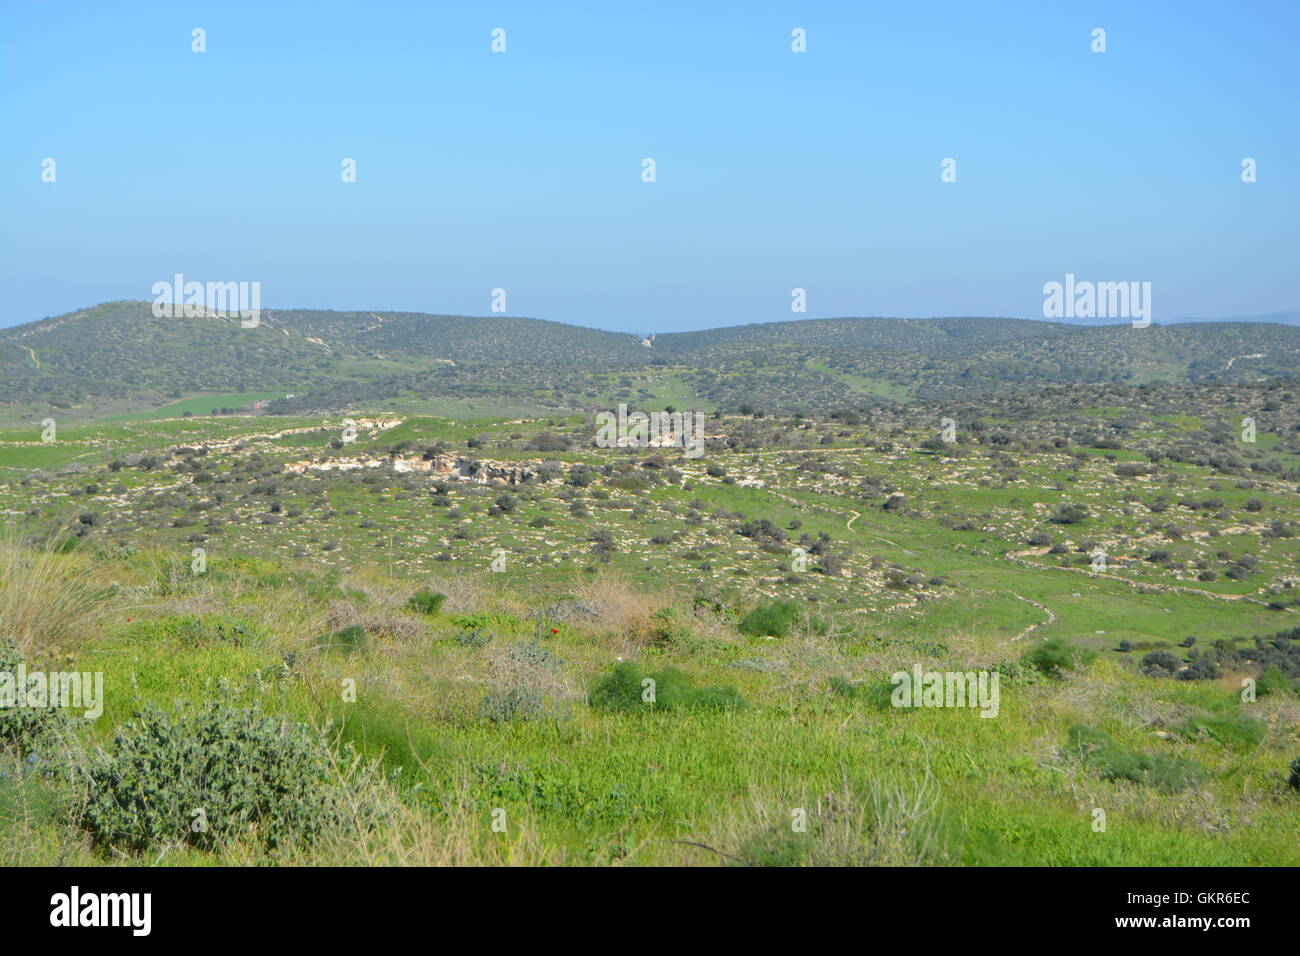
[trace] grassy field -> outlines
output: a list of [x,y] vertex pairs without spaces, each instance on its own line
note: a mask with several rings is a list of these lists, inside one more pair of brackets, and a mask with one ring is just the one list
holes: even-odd
[[[0,504],[8,518],[2,623],[29,666],[103,674],[103,716],[11,737],[0,751],[0,857],[6,864],[243,862],[574,864],[1295,865],[1300,863],[1300,796],[1288,784],[1288,767],[1300,752],[1300,704],[1293,677],[1263,678],[1253,642],[1295,627],[1295,484],[1269,469],[1245,480],[1202,465],[1162,459],[1153,473],[1117,474],[1151,456],[1079,443],[998,445],[969,437],[937,453],[917,413],[856,424],[711,416],[708,451],[595,448],[584,416],[437,418],[378,410],[333,420],[227,416],[69,426],[47,443],[32,428],[0,432]],[[108,834],[88,783],[103,761],[119,760],[137,715],[220,701],[237,714],[254,705],[324,747],[313,787],[333,800],[299,839],[275,841],[273,814],[211,844],[172,816],[137,815]],[[890,675],[915,669],[999,675],[997,717],[955,706],[895,707]],[[1150,443],[1199,423],[1153,416],[1134,430]],[[1290,438],[1264,447],[1285,462],[1294,457]],[[213,824],[234,810],[209,793]]]
[[195,416],[215,414],[217,410],[224,408],[238,409],[257,403],[285,397],[287,393],[283,391],[259,392],[196,395],[162,405],[155,409],[141,412],[109,416],[99,420],[103,422],[146,421],[157,419],[180,418],[188,414]]

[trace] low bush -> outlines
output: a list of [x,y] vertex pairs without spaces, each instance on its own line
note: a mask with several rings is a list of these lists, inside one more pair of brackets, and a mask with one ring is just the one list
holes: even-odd
[[1188,739],[1210,738],[1232,750],[1246,750],[1257,746],[1266,737],[1266,726],[1262,721],[1243,715],[1226,717],[1207,714],[1185,718],[1170,729]]
[[353,653],[364,650],[368,645],[369,641],[366,629],[358,625],[352,625],[329,632],[318,637],[316,641],[317,650]]
[[1204,782],[1205,772],[1196,762],[1163,754],[1151,754],[1134,751],[1116,744],[1103,732],[1077,724],[1068,730],[1069,751],[1097,771],[1104,780],[1125,780],[1169,794],[1200,786]]
[[1149,676],[1169,676],[1177,672],[1184,662],[1170,652],[1162,650],[1157,650],[1146,654],[1141,660],[1141,671]]
[[1042,642],[1025,653],[1023,659],[1025,663],[1044,674],[1055,676],[1062,672],[1074,669],[1089,662],[1094,655],[1090,652],[1069,644],[1061,638],[1052,638]]
[[305,725],[294,724],[264,715],[257,707],[239,710],[215,700],[200,708],[169,713],[150,706],[119,727],[111,746],[90,756],[85,767],[86,798],[78,819],[98,847],[141,851],[158,844],[185,844],[202,849],[214,849],[234,839],[248,839],[270,848],[313,839],[328,827],[346,825],[329,750],[320,734]]
[[[0,683],[3,687],[0,691],[0,743],[8,742],[16,745],[22,753],[27,753],[38,739],[46,735],[66,719],[62,710],[46,707],[16,706],[18,671],[26,658],[10,638],[0,635]],[[12,702],[7,699],[11,694],[15,697]]]
[[750,611],[739,623],[739,630],[748,636],[771,636],[786,637],[797,616],[799,607],[795,601],[778,601],[759,605]]
[[495,723],[508,723],[523,720],[532,720],[542,715],[544,696],[540,689],[516,686],[499,691],[488,692],[480,703],[479,715]]
[[[893,684],[887,679],[859,682],[854,682],[838,677],[831,677],[828,682],[832,693],[851,700],[862,701],[879,710],[889,710],[892,706]],[[900,712],[909,712],[909,708],[902,708]]]
[[438,613],[443,603],[448,598],[445,594],[437,593],[427,589],[421,589],[410,597],[407,603],[407,609],[430,615]]
[[693,710],[722,711],[743,709],[748,705],[732,686],[695,687],[685,673],[674,668],[668,668],[646,675],[635,663],[626,661],[616,664],[611,673],[598,678],[589,694],[589,703],[596,709],[616,712]]
[[1278,666],[1270,666],[1264,669],[1257,680],[1256,687],[1257,696],[1265,696],[1288,692],[1294,689],[1292,682]]

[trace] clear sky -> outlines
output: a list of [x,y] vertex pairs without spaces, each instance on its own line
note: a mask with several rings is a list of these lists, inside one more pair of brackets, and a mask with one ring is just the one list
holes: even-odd
[[[1300,307],[1300,2],[783,2],[472,3],[221,0],[202,2],[0,0],[0,88],[5,146],[0,151],[0,326],[119,298],[150,299],[153,284],[178,272],[201,281],[260,281],[263,306],[489,314],[492,289],[506,288],[508,313],[643,333],[805,317],[975,315],[1042,316],[1043,283],[1065,278],[1151,281],[1154,317],[1246,315]],[[790,313],[792,288],[807,289],[807,314]],[[1244,157],[1258,161],[1257,183],[1240,181]],[[193,28],[206,29],[207,53],[191,52]],[[791,52],[793,29],[806,29],[807,53]],[[956,159],[957,182],[940,181],[943,159]],[[356,159],[357,182],[341,182],[343,159]],[[506,30],[506,53],[492,53],[492,29]],[[656,160],[656,183],[641,182],[645,157]],[[43,159],[56,160],[56,182],[41,182]],[[1091,51],[1096,27],[1106,29],[1106,53]]]

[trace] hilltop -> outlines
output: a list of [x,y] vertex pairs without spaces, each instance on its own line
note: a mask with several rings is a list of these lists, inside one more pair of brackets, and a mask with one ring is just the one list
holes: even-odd
[[457,412],[486,405],[535,412],[565,412],[620,402],[658,402],[711,410],[807,411],[865,407],[914,398],[938,399],[1049,385],[1257,382],[1288,374],[1300,361],[1300,328],[1276,323],[1212,322],[1135,329],[1127,325],[1084,326],[1006,318],[831,318],[756,324],[658,335],[649,347],[637,336],[531,318],[358,311],[266,310],[257,328],[242,328],[238,320],[211,314],[188,318],[156,318],[149,303],[123,300],[0,330],[1,413],[8,421],[26,421],[52,414],[76,420],[139,413],[204,395],[186,410],[196,414],[263,401],[275,412],[312,413],[383,402],[404,410]]

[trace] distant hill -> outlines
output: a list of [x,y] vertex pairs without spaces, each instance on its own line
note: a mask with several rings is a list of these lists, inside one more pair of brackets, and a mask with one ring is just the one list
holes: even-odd
[[[1165,325],[1196,323],[1270,323],[1288,325],[1300,325],[1300,311],[1283,311],[1257,315],[1220,317],[1215,318],[1205,317],[1177,317],[1158,320],[1158,324]],[[1080,318],[1068,320],[1068,324],[1089,326],[1129,324],[1127,320],[1119,320],[1108,318]]]
[[285,310],[273,312],[265,323],[305,337],[317,338],[341,350],[372,357],[394,355],[442,358],[470,362],[554,361],[559,362],[618,362],[638,359],[642,351],[639,336],[579,327],[546,320],[505,316],[484,317],[396,312],[349,312]]
[[691,332],[663,334],[657,337],[653,346],[656,351],[680,354],[721,347],[777,344],[835,348],[866,348],[899,352],[914,351],[956,352],[985,345],[1054,339],[1070,332],[1070,327],[1061,324],[1006,318],[956,318],[910,319],[876,317],[811,319],[746,325]]
[[1198,317],[1182,317],[1169,320],[1170,324],[1179,323],[1232,322],[1271,323],[1300,326],[1300,311],[1284,311],[1252,316],[1247,316],[1215,319]]
[[1294,374],[1300,366],[1300,328],[1293,324],[1208,321],[1134,329],[1128,324],[1088,326],[1005,318],[831,318],[758,324],[658,335],[649,348],[636,336],[529,318],[356,311],[266,310],[257,329],[213,315],[190,318],[154,318],[149,302],[112,302],[0,331],[0,408],[9,419],[52,409],[82,418],[157,406],[196,394],[294,392],[293,402],[275,401],[273,411],[310,411],[397,400],[504,400],[533,407],[571,409],[617,400],[649,402],[666,395],[712,407],[813,408],[917,396],[933,397],[1049,385],[1132,384],[1162,381],[1255,381]]

